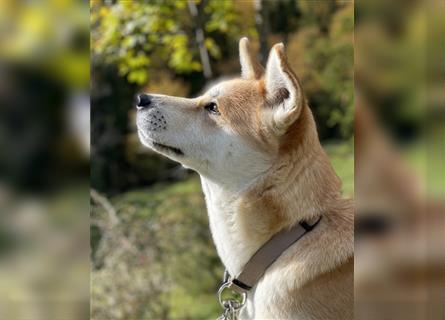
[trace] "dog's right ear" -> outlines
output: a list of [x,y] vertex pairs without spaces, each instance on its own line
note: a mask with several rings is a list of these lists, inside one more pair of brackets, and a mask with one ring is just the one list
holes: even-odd
[[264,71],[263,67],[259,64],[253,56],[251,52],[250,53],[249,41],[247,37],[242,37],[239,42],[239,50],[241,69],[241,74],[242,78],[247,79],[259,79],[262,75]]

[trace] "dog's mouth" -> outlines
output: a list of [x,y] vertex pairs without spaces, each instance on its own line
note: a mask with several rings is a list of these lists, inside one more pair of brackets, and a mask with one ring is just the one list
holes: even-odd
[[166,151],[171,152],[179,156],[185,155],[184,154],[181,149],[166,145],[159,143],[153,141],[152,143],[154,147],[160,150],[161,151]]
[[161,152],[170,153],[172,153],[178,156],[183,156],[184,154],[182,150],[176,147],[171,146],[160,143],[153,140],[154,139],[150,137],[142,130],[138,130],[138,133],[140,137],[140,139],[153,148]]

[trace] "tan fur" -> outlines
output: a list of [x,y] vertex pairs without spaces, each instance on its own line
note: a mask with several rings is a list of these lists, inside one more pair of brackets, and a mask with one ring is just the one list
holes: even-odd
[[[298,79],[287,63],[283,44],[273,46],[264,76],[248,49],[247,39],[241,39],[240,44],[240,55],[243,73],[243,78],[223,82],[216,89],[196,99],[178,100],[163,96],[154,97],[164,103],[172,101],[182,109],[182,105],[193,106],[186,112],[195,112],[194,119],[204,119],[205,127],[198,127],[208,133],[199,136],[192,148],[210,135],[221,144],[210,150],[220,153],[211,161],[193,158],[194,154],[189,155],[189,150],[184,150],[185,156],[177,160],[187,164],[200,173],[209,213],[209,222],[219,255],[231,274],[237,274],[256,250],[276,233],[285,228],[290,228],[302,220],[318,216],[323,217],[317,227],[289,248],[271,265],[255,288],[249,294],[249,300],[242,314],[242,319],[352,319],[353,297],[353,203],[341,197],[341,183],[319,141],[315,123]],[[185,147],[177,142],[191,126],[187,126],[171,139],[171,145],[180,148]],[[189,120],[175,121],[178,113],[167,108],[164,112],[173,122],[180,125]],[[206,113],[204,109],[207,104],[216,101],[219,114]],[[164,140],[168,135],[168,131],[162,135],[151,133],[154,138]],[[204,149],[214,142],[205,140]],[[235,162],[233,155],[236,151],[237,157]]]
[[221,116],[220,123],[229,127],[235,131],[241,136],[250,142],[255,147],[262,151],[269,153],[274,152],[273,141],[269,141],[267,137],[268,133],[262,125],[260,118],[262,113],[261,109],[265,102],[264,96],[261,94],[262,88],[262,81],[254,80],[248,80],[236,79],[225,83],[225,90],[230,91],[230,95],[224,96],[217,99]]
[[247,238],[254,238],[263,243],[282,228],[290,227],[300,220],[320,214],[324,217],[321,224],[310,234],[301,240],[268,270],[263,280],[266,284],[259,283],[257,290],[272,285],[279,286],[279,282],[295,281],[288,291],[279,295],[265,310],[260,309],[255,312],[263,318],[286,319],[293,314],[299,319],[323,319],[352,319],[353,309],[353,222],[353,205],[351,201],[342,199],[340,193],[340,183],[317,139],[315,128],[310,110],[305,106],[299,119],[291,128],[280,145],[280,154],[274,166],[262,180],[240,198],[237,217]]
[[249,42],[247,38],[242,38],[239,43],[239,51],[242,68],[241,72],[242,78],[247,79],[256,79],[260,78],[264,71],[263,67],[252,57],[252,53],[250,51],[250,47]]
[[[273,166],[262,179],[240,197],[235,219],[240,225],[245,238],[263,243],[280,230],[295,225],[300,220],[319,215],[324,216],[322,224],[311,234],[294,246],[293,250],[282,256],[266,274],[274,273],[279,277],[289,276],[288,281],[298,275],[299,280],[267,306],[258,306],[255,314],[266,318],[283,319],[292,314],[303,319],[353,319],[353,206],[351,201],[342,199],[340,190],[341,184],[319,142],[312,114],[303,97],[298,117],[278,142],[265,140],[268,135],[258,120],[258,114],[268,103],[263,93],[264,79],[249,83],[236,83],[230,103],[230,115],[227,119],[235,130],[244,136],[255,139],[256,145],[262,145],[265,149],[273,147],[278,148],[278,155]],[[297,79],[283,59],[287,71],[296,86],[301,89]],[[245,103],[251,96],[256,96],[255,100],[250,99],[249,104]],[[313,262],[307,257],[311,255],[315,255]],[[251,112],[251,108],[257,108],[256,112]],[[264,99],[259,104],[258,97]],[[261,282],[256,290],[261,290]],[[282,50],[279,55],[284,59]]]

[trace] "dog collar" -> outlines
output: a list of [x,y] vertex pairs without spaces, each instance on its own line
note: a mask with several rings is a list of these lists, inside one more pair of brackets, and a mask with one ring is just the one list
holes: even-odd
[[225,272],[223,282],[218,291],[218,296],[220,304],[224,307],[225,301],[223,301],[221,297],[224,290],[228,288],[242,295],[242,299],[241,306],[245,303],[247,293],[254,287],[264,274],[269,267],[277,260],[282,253],[306,234],[314,229],[321,219],[321,216],[309,220],[300,222],[291,228],[280,231],[271,238],[257,250],[246,264],[243,269],[236,277],[232,277],[227,270]]

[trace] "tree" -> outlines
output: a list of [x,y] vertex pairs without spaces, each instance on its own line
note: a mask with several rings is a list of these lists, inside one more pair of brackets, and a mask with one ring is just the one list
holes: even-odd
[[106,5],[101,1],[92,1],[92,12],[91,16],[92,30],[92,50],[94,55],[107,63],[118,65],[119,74],[126,77],[128,82],[140,85],[146,84],[155,74],[163,69],[170,70],[178,74],[185,74],[198,71],[204,71],[207,79],[212,75],[207,54],[216,59],[220,57],[220,51],[225,42],[220,42],[221,36],[232,39],[235,35],[238,15],[234,8],[232,1],[176,1],[159,0],[155,1],[120,1],[110,5]]
[[[353,44],[353,32],[354,24],[352,3],[341,5],[336,5],[336,11],[330,11],[330,6],[298,2],[301,6],[301,11],[303,15],[298,32],[293,35],[288,48],[289,56],[296,57],[290,61],[294,63],[294,68],[302,81],[305,92],[309,98],[310,106],[317,120],[320,135],[321,139],[332,138],[348,138],[352,136],[353,128],[353,59],[354,55]],[[330,24],[318,23],[320,17],[325,17]]]

